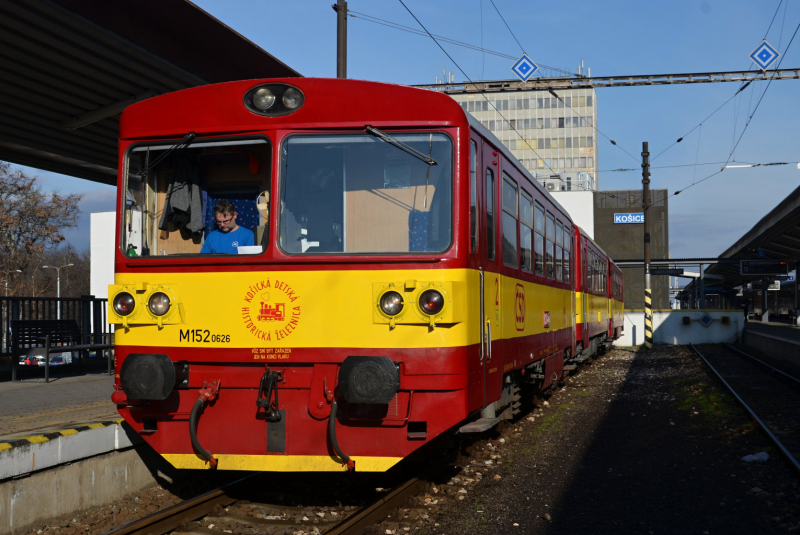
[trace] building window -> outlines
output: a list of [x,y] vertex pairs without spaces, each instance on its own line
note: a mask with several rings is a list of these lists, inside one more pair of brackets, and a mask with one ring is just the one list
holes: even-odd
[[554,279],[555,277],[555,218],[551,213],[547,212],[546,229],[546,260],[547,278]]
[[565,126],[565,119],[563,118],[558,118],[558,128],[564,128]]
[[565,141],[565,148],[572,148],[572,138],[566,138]]
[[518,267],[517,229],[518,229],[517,210],[517,186],[504,172],[502,190],[503,222],[502,236],[503,234],[502,247],[503,261],[505,265],[512,267]]
[[543,207],[536,201],[534,211],[535,235],[534,237],[535,241],[534,245],[535,259],[535,271],[537,275],[544,276],[544,263],[545,219],[545,212]]
[[593,147],[593,137],[591,136],[589,136],[585,139],[587,139],[587,142],[586,146],[589,147]]
[[[569,169],[572,168],[572,158],[566,158],[565,161],[565,169]],[[567,138],[568,142],[570,138]],[[568,147],[569,149],[569,146]]]
[[564,99],[566,103],[566,106],[571,107],[572,105],[571,101],[571,97],[565,97]]
[[593,107],[593,98],[591,95],[586,97],[586,105],[591,107],[592,105]]
[[588,167],[594,167],[593,157],[588,157]]
[[544,128],[548,128],[547,129],[551,128],[551,119],[549,118],[545,118],[544,121]]

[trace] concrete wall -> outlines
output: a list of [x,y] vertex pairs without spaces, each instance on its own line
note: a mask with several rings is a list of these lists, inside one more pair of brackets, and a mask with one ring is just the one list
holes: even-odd
[[[674,345],[712,343],[734,343],[741,339],[744,327],[743,310],[694,310],[657,310],[653,312],[654,343]],[[644,311],[625,311],[625,326],[623,336],[613,343],[617,346],[636,346],[644,344]],[[714,320],[706,327],[698,320],[706,314]],[[685,315],[693,319],[690,325],[682,325],[681,320]],[[719,320],[724,316],[730,317],[730,325],[724,325]]]
[[566,211],[573,220],[590,238],[594,239],[594,192],[590,191],[552,191],[551,194]]
[[114,262],[115,238],[116,212],[99,212],[90,214],[90,253],[91,257],[90,272],[90,293],[98,298],[108,298],[108,285],[114,284]]
[[38,524],[58,521],[75,512],[106,505],[157,483],[166,484],[178,477],[177,471],[159,456],[146,444],[141,444],[133,448],[102,454],[71,464],[63,465],[50,469],[32,473],[27,477],[0,481],[0,535],[13,535],[27,532]]
[[789,361],[800,366],[800,344],[796,341],[768,334],[748,330],[744,332],[743,340],[744,344],[754,348],[772,357]]

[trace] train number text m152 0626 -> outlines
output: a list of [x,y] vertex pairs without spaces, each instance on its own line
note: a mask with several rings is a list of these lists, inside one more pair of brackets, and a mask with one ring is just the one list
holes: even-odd
[[186,330],[180,330],[179,342],[206,343],[230,343],[230,335],[224,334],[212,334],[209,330],[197,329],[188,329]]

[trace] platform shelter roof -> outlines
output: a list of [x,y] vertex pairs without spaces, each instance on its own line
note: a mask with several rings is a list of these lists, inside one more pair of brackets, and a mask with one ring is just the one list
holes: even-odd
[[130,104],[156,95],[205,84],[256,78],[301,76],[299,73],[187,0],[14,0],[0,3],[0,94],[4,113],[0,114],[0,160],[109,184],[116,184],[119,113]]
[[[800,188],[799,186],[730,247],[721,254],[720,258],[770,259],[788,261],[790,270],[795,268],[800,260]],[[725,279],[725,284],[735,286],[757,279],[753,277],[741,277],[739,264],[719,263],[709,268],[707,272],[723,275]],[[763,251],[764,257],[759,257],[759,251]]]

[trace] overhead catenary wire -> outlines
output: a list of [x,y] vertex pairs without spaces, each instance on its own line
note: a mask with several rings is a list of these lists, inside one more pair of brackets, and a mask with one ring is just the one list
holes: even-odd
[[[409,13],[445,54],[472,86],[477,87],[467,74],[438,41],[427,29],[411,10],[406,5],[402,0],[398,0]],[[500,112],[495,105],[483,92],[478,92],[519,137],[537,157],[539,159],[544,160],[538,153],[519,132],[513,124]],[[556,173],[550,166],[546,166],[551,172]]]
[[794,40],[800,27],[799,23],[776,67],[775,72],[769,80],[765,89],[748,119],[742,131],[728,157],[725,163],[720,170],[686,187],[676,191],[671,196],[675,196],[685,191],[685,190],[695,186],[723,172],[725,167],[730,161],[732,156],[742,139],[753,118],[765,96],[772,82],[775,78],[778,70]]
[[[682,136],[681,136],[673,143],[663,150],[657,155],[650,160],[652,162],[679,143],[701,125],[714,115],[729,102],[748,87],[751,85],[751,81],[747,81],[728,99],[708,116],[697,125]],[[771,21],[766,31],[763,39],[766,40],[766,39],[784,0],[780,0],[779,4],[776,9]],[[753,88],[751,88],[750,105],[752,105]],[[753,67],[752,62],[748,67],[748,73]],[[734,131],[733,136],[735,139],[735,132],[736,126],[734,123]],[[750,114],[750,106],[748,106],[748,117]],[[784,14],[784,21],[785,19],[785,12]],[[731,154],[734,153],[732,149]]]
[[[430,34],[404,25],[363,13],[348,9],[348,14],[351,18],[355,18],[409,33],[422,36],[435,38],[446,43],[492,55],[508,59],[517,60],[517,56],[511,55],[485,48],[482,46],[475,45],[443,36]],[[568,76],[576,77],[576,74],[566,70],[546,65],[536,62],[541,68],[562,73]]]
[[517,43],[524,54],[527,54],[524,48],[521,44],[501,13],[494,2],[494,0],[490,0],[490,1],[503,22]]

